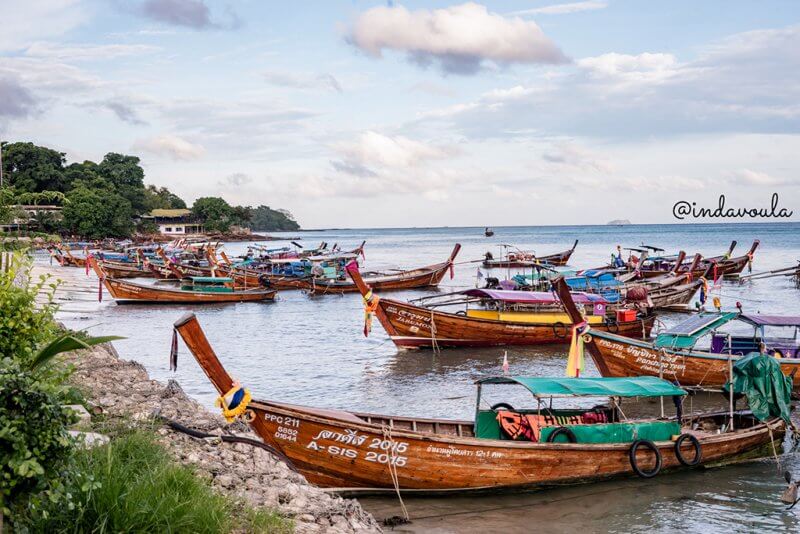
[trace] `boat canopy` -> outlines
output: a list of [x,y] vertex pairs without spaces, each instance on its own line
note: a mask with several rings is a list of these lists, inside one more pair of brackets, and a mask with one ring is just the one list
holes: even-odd
[[190,277],[193,283],[232,283],[235,281],[231,278],[225,277]]
[[657,336],[654,346],[658,348],[664,347],[668,348],[687,349],[691,348],[695,345],[699,338],[722,325],[740,316],[738,312],[726,312],[724,313],[702,313],[672,327]]
[[[463,292],[463,294],[468,296],[489,299],[506,302],[533,304],[551,304],[560,303],[560,299],[553,292],[537,292],[506,290],[476,289],[471,289]],[[579,304],[587,304],[608,303],[606,299],[599,295],[582,293],[572,293],[573,301]]]
[[557,378],[504,376],[502,377],[491,377],[478,380],[475,384],[518,384],[527,388],[534,397],[565,397],[588,396],[643,397],[684,396],[687,392],[665,380],[652,376],[630,377],[576,378]]
[[742,314],[740,319],[756,326],[793,326],[800,327],[800,316],[780,316],[756,314]]

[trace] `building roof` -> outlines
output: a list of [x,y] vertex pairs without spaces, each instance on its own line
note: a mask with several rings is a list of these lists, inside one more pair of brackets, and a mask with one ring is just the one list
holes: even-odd
[[174,218],[183,217],[191,214],[191,209],[155,209],[150,212],[150,217],[167,218]]

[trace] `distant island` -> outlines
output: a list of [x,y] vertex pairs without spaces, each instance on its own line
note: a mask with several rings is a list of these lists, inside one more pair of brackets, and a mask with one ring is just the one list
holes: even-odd
[[630,225],[631,223],[629,220],[625,219],[616,219],[611,221],[610,221],[606,224],[608,225],[617,226],[626,225]]

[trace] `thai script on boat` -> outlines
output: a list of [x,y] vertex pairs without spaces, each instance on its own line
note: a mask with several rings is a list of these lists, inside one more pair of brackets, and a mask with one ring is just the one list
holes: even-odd
[[336,432],[329,430],[321,430],[312,440],[313,443],[320,439],[326,439],[335,441],[341,443],[360,446],[366,441],[368,436],[364,435],[358,435],[357,430],[345,429],[345,433]]
[[485,458],[501,458],[505,455],[502,452],[493,450],[483,450],[459,449],[452,447],[438,447],[430,444],[426,449],[427,452],[443,455],[447,457],[457,456]]
[[[394,320],[398,323],[410,326],[413,330],[415,328],[417,329],[421,328],[429,331],[430,327],[431,317],[419,314],[392,306],[387,306],[387,313],[394,314]],[[418,330],[414,330],[415,334]]]

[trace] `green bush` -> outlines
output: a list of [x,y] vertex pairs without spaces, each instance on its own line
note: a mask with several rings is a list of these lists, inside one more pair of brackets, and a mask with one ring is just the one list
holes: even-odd
[[[31,260],[22,254],[15,254],[7,271],[0,272],[0,357],[8,358],[21,363],[30,361],[34,357],[38,347],[55,337],[57,327],[53,318],[56,308],[53,297],[58,284],[45,275],[40,276],[34,283],[18,285],[19,281],[28,279],[31,275]],[[40,306],[36,302],[37,296],[42,296]]]
[[225,497],[214,492],[208,482],[195,475],[192,470],[175,463],[164,448],[156,442],[153,433],[137,430],[117,437],[110,444],[90,450],[83,450],[76,453],[74,473],[67,480],[67,491],[73,495],[73,508],[53,504],[31,512],[25,525],[33,532],[65,533],[70,532],[159,532],[228,533],[234,531],[259,532],[291,532],[292,524],[274,514],[237,505]]
[[0,450],[2,454],[0,461],[0,504],[4,504],[2,514],[15,516],[14,510],[24,506],[30,497],[48,499],[55,502],[61,500],[63,486],[61,478],[70,458],[72,441],[66,429],[72,421],[72,414],[62,406],[60,400],[49,386],[30,373],[22,370],[6,357],[0,366]]

